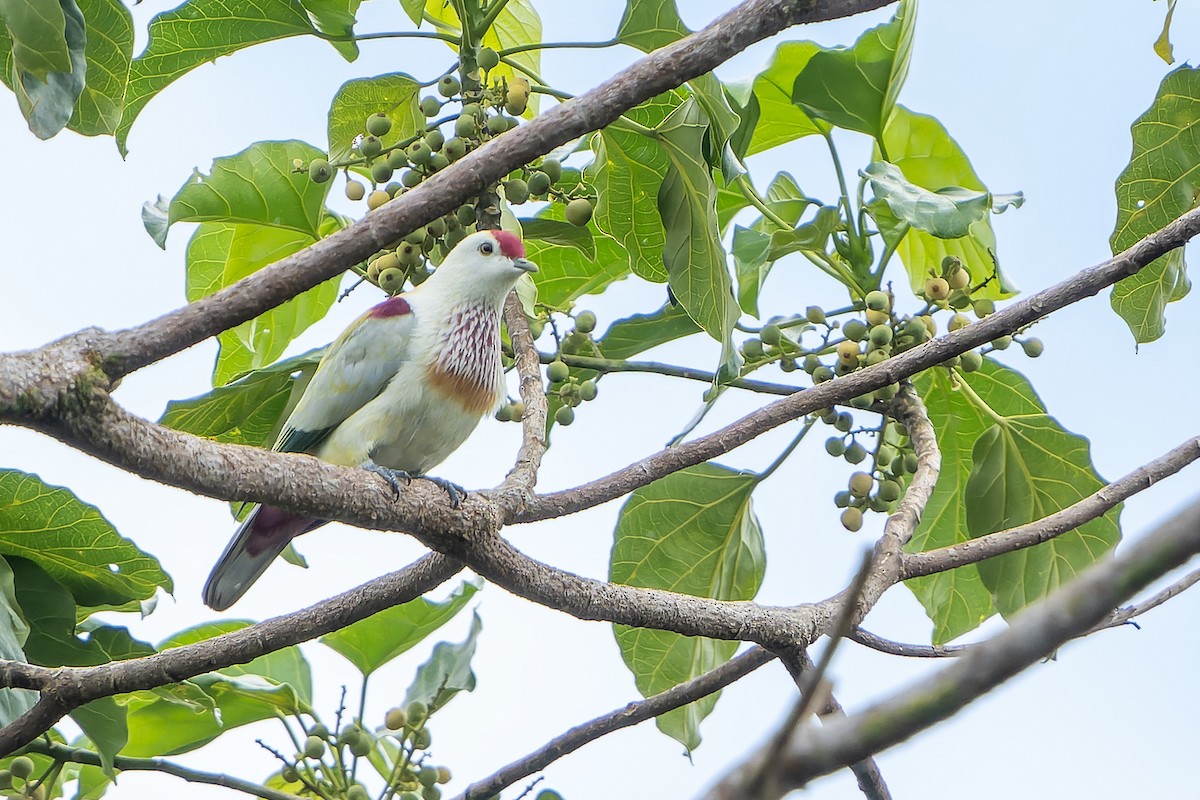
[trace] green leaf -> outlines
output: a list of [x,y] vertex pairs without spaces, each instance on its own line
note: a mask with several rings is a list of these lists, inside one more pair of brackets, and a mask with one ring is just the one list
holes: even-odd
[[[301,0],[304,7],[310,14],[317,29],[332,36],[353,36],[357,12],[362,0]],[[331,45],[348,61],[353,62],[360,53],[356,41],[339,41],[329,40]]]
[[591,260],[596,258],[596,248],[592,232],[586,227],[580,227],[565,221],[540,216],[520,219],[523,239],[527,243],[534,239],[560,248],[567,247],[574,248]]
[[298,0],[239,0],[234,11],[226,0],[192,0],[174,9],[155,16],[149,26],[149,43],[145,51],[132,61],[121,119],[116,131],[117,144],[123,155],[126,151],[127,138],[133,123],[149,101],[167,86],[194,68],[252,45],[315,32],[307,13]]
[[[1133,152],[1129,163],[1119,177],[1116,186],[1118,217],[1110,242],[1114,254],[1121,252],[1140,239],[1197,206],[1200,201],[1200,86],[1200,69],[1182,66],[1165,77],[1151,106],[1132,126]],[[1165,305],[1186,297],[1191,285],[1186,273],[1183,248],[1179,248],[1157,259],[1134,275],[1120,281],[1112,288],[1111,306],[1127,323],[1137,343],[1153,341],[1165,333]]]
[[598,199],[593,219],[597,228],[617,242],[629,254],[629,266],[636,275],[652,282],[665,282],[668,276],[663,264],[664,230],[658,211],[656,196],[670,163],[662,147],[654,140],[638,134],[606,128],[592,138],[594,161],[586,170],[588,179],[596,189]]
[[305,142],[291,141],[257,142],[235,155],[214,159],[210,175],[204,175],[197,170],[174,196],[169,207],[168,225],[178,222],[218,222],[255,224],[294,231],[307,235],[312,240],[319,238],[325,198],[329,190],[329,183],[319,184],[312,182],[306,173],[293,171],[293,160],[308,161],[325,154]]
[[1168,64],[1174,64],[1173,48],[1169,36],[1174,12],[1176,4],[1176,0],[1167,0],[1167,11],[1162,30],[1153,47],[1155,53]]
[[[953,185],[976,191],[988,191],[973,169],[966,155],[937,119],[915,113],[898,104],[894,110],[884,133],[885,148],[891,163],[895,164],[911,184],[931,190]],[[1002,272],[995,258],[996,242],[990,219],[986,217],[969,226],[968,235],[955,239],[941,239],[923,230],[910,229],[897,246],[896,253],[906,268],[914,292],[921,291],[931,267],[937,267],[945,256],[957,256],[969,270],[975,284],[996,273],[997,278],[971,296],[978,298],[1004,299],[1019,291]]]
[[124,748],[128,741],[128,731],[126,709],[111,697],[105,697],[90,702],[76,708],[69,714],[93,744],[101,760],[101,770],[109,776],[114,776],[113,761],[116,754]]
[[889,22],[866,31],[851,48],[823,49],[812,54],[792,84],[791,100],[811,117],[823,120],[835,126],[866,133],[882,143],[885,128],[908,70],[915,19],[915,2],[902,2],[895,17]]
[[[19,27],[36,18],[41,35],[49,31],[41,23],[57,26],[57,19],[47,19],[53,5],[58,5],[57,14],[64,18],[63,27],[50,35],[54,37],[63,36],[67,45],[68,63],[58,69],[44,70],[51,62],[58,63],[57,55],[52,60],[34,56],[31,64],[27,59],[33,56],[19,38],[4,37],[8,73],[4,80],[16,94],[18,104],[31,132],[43,140],[53,137],[68,123],[85,84],[87,64],[85,53],[87,36],[85,18],[74,0],[36,0],[29,7],[33,12],[6,10],[6,21],[18,21]],[[57,44],[46,41],[52,52],[57,50]],[[23,63],[30,64],[34,70],[23,67]]]
[[[198,227],[189,243],[187,251],[187,299],[193,302],[231,284],[311,244],[314,240],[308,235],[285,229],[255,225],[205,222]],[[268,311],[257,317],[219,335],[220,350],[214,370],[213,386],[221,386],[248,372],[271,364],[282,354],[291,340],[324,316],[336,299],[340,277],[335,277]]]
[[[775,261],[784,255],[802,250],[824,251],[829,237],[841,222],[836,210],[822,208],[811,222],[791,230],[783,230],[773,221],[761,216],[748,228],[736,227],[732,243],[739,305],[743,311],[758,317],[758,298],[762,287]],[[801,191],[794,178],[788,172],[780,172],[773,179],[767,191],[767,205],[778,218],[790,225],[796,226],[805,211],[814,201]]]
[[319,641],[349,660],[365,677],[418,644],[462,610],[480,587],[479,582],[463,582],[446,601],[439,603],[420,598],[382,611],[340,630],[320,637]]
[[[886,202],[895,216],[913,227],[943,239],[954,239],[968,235],[973,224],[985,218],[992,204],[990,193],[953,186],[932,191],[909,182],[899,168],[885,161],[870,163],[861,173],[869,182],[875,197]],[[1022,197],[1015,205],[1024,201]]]
[[702,157],[702,143],[708,126],[703,110],[690,98],[657,128],[671,164],[659,190],[658,205],[665,232],[663,258],[673,293],[695,321],[728,350],[724,357],[727,365],[736,354],[729,340],[738,313],[716,215],[716,190],[709,167]]
[[415,701],[420,701],[426,704],[431,713],[444,706],[460,691],[474,691],[476,679],[470,665],[482,627],[478,612],[473,614],[471,628],[466,640],[458,644],[442,642],[435,645],[431,657],[418,669],[415,679],[408,689],[404,701],[405,706]]
[[221,442],[269,448],[275,439],[287,408],[297,400],[297,389],[311,377],[324,352],[323,347],[255,371],[228,385],[219,387],[204,395],[190,399],[169,402],[159,424]]
[[0,0],[0,16],[11,42],[11,51],[14,68],[44,81],[50,72],[70,72],[72,68],[70,50],[65,33],[66,25],[65,8],[56,0]]
[[0,554],[29,559],[67,587],[80,605],[118,604],[151,597],[159,586],[170,592],[173,588],[171,580],[154,558],[120,535],[95,507],[83,502],[68,489],[45,484],[37,476],[14,470],[0,470]]
[[686,312],[679,305],[669,304],[650,314],[638,314],[615,321],[596,342],[605,357],[615,359],[627,359],[659,345],[701,332],[701,330]]
[[674,0],[626,0],[626,7],[615,38],[619,41],[643,52],[648,53],[673,42],[687,35],[691,32],[681,21]]
[[[400,141],[409,139],[425,127],[426,119],[418,108],[420,87],[415,79],[405,73],[391,73],[374,77],[348,81],[341,86],[331,102],[327,122],[330,160],[342,163],[351,157],[355,138],[365,133],[365,122],[370,115],[382,112],[387,114],[393,125],[386,136],[380,137],[383,147],[390,147]],[[363,167],[364,174],[370,172]]]
[[[751,600],[759,589],[765,569],[765,550],[760,526],[752,508],[751,495],[759,476],[708,463],[684,469],[634,492],[619,513],[609,573],[610,582],[725,600]],[[738,643],[683,636],[663,631],[614,626],[618,644],[641,694],[648,697],[712,669],[732,658]],[[699,723],[715,706],[717,695],[710,696],[657,718],[659,728],[692,751],[700,744]]]
[[732,240],[731,253],[734,259],[735,273],[737,277],[737,292],[738,302],[743,312],[758,317],[758,297],[770,266],[767,257],[771,242],[771,236],[759,230],[735,226]]
[[[28,660],[22,648],[31,630],[23,618],[15,593],[13,572],[6,560],[0,557],[0,659],[24,662]],[[38,699],[38,694],[29,690],[5,688],[0,690],[0,726],[7,725],[30,709]]]
[[806,136],[822,132],[824,123],[819,123],[792,102],[792,92],[796,79],[816,53],[824,52],[820,45],[810,41],[783,42],[776,48],[766,68],[753,79],[752,90],[758,109],[758,117],[746,153],[751,155]]
[[133,22],[130,12],[119,0],[78,0],[80,9],[86,19],[88,34],[85,48],[86,68],[86,83],[67,124],[70,129],[84,135],[112,135],[116,130],[121,117],[129,74],[134,42]]
[[[1087,440],[1062,429],[1052,417],[1042,414],[1007,418],[990,427],[974,444],[972,471],[965,488],[966,518],[969,534],[975,537],[1038,520],[1071,505],[1105,486],[1093,468]],[[981,562],[978,566],[983,583],[991,590],[997,608],[1007,619],[1028,605],[1043,598],[1087,568],[1114,547],[1120,538],[1119,506],[1102,517],[1044,543]]]
[[213,740],[226,730],[217,716],[216,701],[192,681],[180,683],[149,691],[140,691],[121,696],[117,700],[126,706],[129,737],[123,754],[136,757],[152,757],[187,752]]

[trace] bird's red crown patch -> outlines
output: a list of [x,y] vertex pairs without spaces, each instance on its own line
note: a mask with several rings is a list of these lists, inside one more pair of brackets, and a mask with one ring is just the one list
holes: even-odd
[[504,256],[515,259],[525,257],[525,250],[522,241],[516,234],[509,231],[497,230],[493,232],[493,236],[499,244],[501,252]]

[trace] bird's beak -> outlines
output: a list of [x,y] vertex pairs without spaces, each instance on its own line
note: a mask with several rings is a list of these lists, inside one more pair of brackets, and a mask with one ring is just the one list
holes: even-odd
[[513,259],[513,265],[518,269],[528,273],[533,273],[538,272],[538,268],[536,264],[531,261],[524,258]]

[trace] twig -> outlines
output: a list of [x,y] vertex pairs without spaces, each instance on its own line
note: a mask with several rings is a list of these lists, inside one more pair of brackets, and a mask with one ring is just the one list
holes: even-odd
[[506,325],[512,342],[516,367],[519,378],[519,392],[526,409],[522,421],[522,443],[514,464],[503,482],[494,492],[506,515],[510,516],[520,511],[533,493],[542,459],[547,447],[545,435],[546,428],[547,402],[542,383],[539,357],[528,323],[515,292],[507,300],[504,312]]
[[774,659],[776,655],[760,647],[753,647],[719,667],[647,699],[630,703],[623,707],[575,727],[555,738],[536,751],[504,767],[493,774],[470,785],[456,800],[475,800],[492,796],[594,740],[620,729],[638,724],[695,701],[720,690]]
[[960,656],[972,647],[972,645],[920,645],[898,642],[884,638],[860,628],[855,628],[847,636],[850,640],[862,645],[886,654],[905,657],[924,658],[940,658]]
[[1110,618],[1094,626],[1087,634],[1128,624],[1135,618],[1159,606],[1200,582],[1200,570],[1195,570],[1180,580],[1172,584],[1143,601],[1134,605],[1121,608],[1113,612]]

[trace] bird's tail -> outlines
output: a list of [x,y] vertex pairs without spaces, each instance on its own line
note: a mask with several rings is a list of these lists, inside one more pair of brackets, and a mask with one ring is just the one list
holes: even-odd
[[239,527],[209,576],[203,591],[203,598],[206,605],[215,610],[225,610],[238,600],[262,574],[294,537],[323,525],[326,521],[293,514],[271,506],[255,505]]

